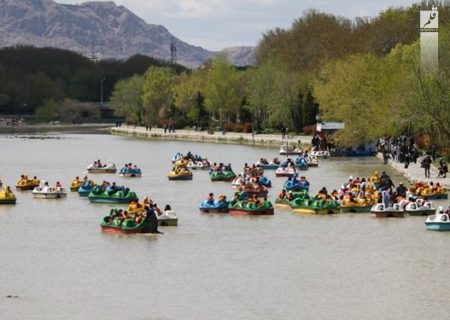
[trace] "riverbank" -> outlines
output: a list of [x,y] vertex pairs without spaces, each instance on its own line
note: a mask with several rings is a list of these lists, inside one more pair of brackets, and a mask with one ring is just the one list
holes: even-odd
[[[431,165],[430,172],[430,177],[426,179],[424,169],[420,165],[420,157],[416,163],[413,162],[409,164],[408,168],[405,168],[404,163],[395,162],[391,159],[388,160],[389,165],[390,165],[398,172],[413,186],[415,182],[420,181],[428,183],[432,182],[435,184],[438,182],[443,186],[450,190],[450,175],[447,174],[447,178],[438,177],[438,168],[433,164]],[[381,153],[378,157],[382,159]]]
[[[111,127],[111,134],[132,136],[151,139],[174,140],[187,141],[210,142],[229,144],[236,144],[255,145],[271,147],[279,149],[282,143],[287,143],[291,146],[300,146],[303,148],[310,147],[312,136],[302,135],[287,135],[283,140],[281,135],[259,134],[228,132],[224,134],[221,132],[215,132],[211,135],[205,131],[183,130],[177,130],[173,132],[164,131],[164,129],[158,128],[153,128],[147,131],[145,127],[133,126]],[[430,182],[439,183],[447,188],[450,188],[450,174],[445,178],[438,178],[438,170],[436,166],[432,165],[430,171],[430,178],[425,178],[424,169],[420,167],[420,159],[415,163],[410,163],[409,167],[404,169],[404,164],[395,162],[390,158],[388,163],[412,185],[417,181]],[[382,159],[381,154],[378,158]]]
[[170,132],[161,128],[153,128],[148,131],[145,127],[121,125],[123,126],[111,128],[111,134],[125,135],[151,139],[174,140],[188,141],[209,142],[229,144],[239,144],[264,146],[280,148],[283,143],[287,143],[291,147],[300,145],[303,148],[308,147],[311,143],[312,136],[302,135],[288,135],[283,139],[281,134],[258,134],[230,132],[223,133],[217,131],[213,133],[209,133],[206,131],[184,130],[177,130],[174,132]]
[[114,124],[108,123],[94,123],[72,124],[68,124],[62,123],[55,122],[57,123],[37,124],[24,124],[26,123],[9,124],[7,125],[0,123],[0,133],[7,134],[13,134],[34,133],[39,134],[44,133],[63,132],[82,133],[102,131],[105,132],[109,132],[111,127]]

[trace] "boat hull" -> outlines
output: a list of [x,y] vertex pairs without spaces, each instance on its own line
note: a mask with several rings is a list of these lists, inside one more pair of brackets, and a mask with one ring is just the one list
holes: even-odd
[[427,230],[440,231],[450,231],[450,223],[438,222],[425,222]]
[[169,218],[171,219],[158,218],[158,225],[161,226],[177,226],[178,224],[178,218]]
[[33,197],[39,199],[53,199],[66,198],[67,196],[67,194],[63,193],[33,193]]
[[70,186],[70,191],[73,192],[77,192],[79,189],[81,185],[76,186],[78,185],[74,186]]
[[367,213],[371,211],[372,206],[351,206],[345,207],[341,206],[340,212],[343,213]]
[[117,234],[136,234],[143,233],[143,229],[142,228],[134,229],[123,229],[117,226],[109,225],[101,225],[101,227],[102,231],[106,233]]
[[123,204],[127,204],[134,200],[136,200],[135,198],[131,199],[132,198],[115,198],[97,197],[89,195],[88,197],[90,202],[95,203],[104,203]]
[[120,173],[119,176],[126,177],[141,177],[142,175],[142,173]]
[[168,178],[169,180],[174,181],[182,181],[191,180],[193,179],[193,175],[191,173],[190,175],[186,175],[174,176],[176,175],[170,176],[169,174]]
[[340,210],[339,208],[295,208],[294,207],[293,212],[301,214],[323,215],[328,215],[337,214],[341,211]]
[[228,208],[226,207],[220,208],[216,208],[200,207],[200,212],[205,213],[228,213]]
[[279,168],[279,164],[258,164],[257,166],[265,170],[275,170]]
[[34,188],[39,186],[39,184],[36,185],[34,184],[32,185],[16,185],[16,189],[20,191],[24,191],[33,190]]
[[441,199],[446,200],[448,199],[448,195],[447,193],[444,193],[440,194],[436,194],[426,195],[422,195],[424,196],[429,200],[436,200]]
[[377,218],[403,218],[404,216],[404,211],[380,211],[378,212],[372,212],[373,215]]
[[426,209],[422,210],[409,210],[411,211],[405,210],[405,214],[406,213],[411,216],[427,216],[431,215],[435,213],[435,209]]
[[16,199],[0,199],[0,205],[7,205],[16,204]]
[[86,170],[88,171],[86,172],[91,173],[116,173],[117,171],[117,169],[115,168],[104,168],[106,169],[98,168],[90,168]]
[[235,208],[231,208],[227,211],[232,215],[274,215],[274,208],[269,208],[260,210],[256,209],[252,210],[248,209]]

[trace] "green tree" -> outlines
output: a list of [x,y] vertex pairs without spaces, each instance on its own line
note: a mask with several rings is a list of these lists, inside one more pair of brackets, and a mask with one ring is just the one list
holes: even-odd
[[158,120],[164,119],[173,112],[171,111],[173,100],[173,85],[172,81],[173,73],[172,69],[167,67],[150,67],[145,73],[143,86],[142,97],[143,107],[141,117],[143,121],[149,124],[157,124]]
[[207,80],[204,87],[205,103],[207,110],[216,118],[218,118],[219,126],[223,126],[228,117],[238,118],[241,99],[242,98],[239,94],[240,78],[237,70],[229,64],[225,57],[226,56],[219,55],[213,60],[211,65],[207,72]]
[[136,124],[141,122],[142,98],[143,91],[144,77],[140,75],[135,75],[130,78],[123,80],[118,81],[115,86],[110,100],[114,108],[114,114],[119,117],[125,118],[125,122]]
[[59,112],[58,114],[59,108],[59,103],[53,99],[49,99],[44,101],[44,102],[41,106],[36,109],[36,121],[39,122],[44,123],[46,122],[58,120]]

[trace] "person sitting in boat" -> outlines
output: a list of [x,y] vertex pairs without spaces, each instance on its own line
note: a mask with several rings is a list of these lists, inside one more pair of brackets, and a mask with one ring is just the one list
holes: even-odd
[[246,200],[246,203],[251,202],[256,202],[257,198],[255,194],[252,194],[251,196],[250,194]]
[[110,182],[104,180],[100,188],[102,191],[105,191],[108,186],[110,185]]
[[116,182],[113,182],[112,185],[111,185],[107,188],[108,190],[108,194],[111,194],[109,195],[116,193],[114,192],[118,191],[119,188],[117,187]]
[[62,186],[60,182],[58,180],[55,185],[55,188],[58,189],[62,188]]
[[450,205],[449,207],[446,211],[445,209],[445,214],[450,214]]
[[79,176],[77,176],[72,180],[72,184],[75,185],[81,183],[81,179],[80,181]]
[[408,189],[403,185],[403,181],[402,183],[401,181],[396,189],[396,197],[399,197],[406,198],[406,196]]
[[162,212],[161,210],[158,206],[157,203],[154,203],[153,205],[153,209],[158,217],[159,216],[163,213]]
[[302,183],[306,186],[309,186],[310,184],[308,180],[307,180],[305,176],[301,176],[299,180],[297,181]]
[[291,192],[290,190],[287,194],[286,198],[288,201],[292,201],[294,199],[293,194],[292,190]]
[[170,204],[166,204],[164,210],[164,211],[168,211],[172,210]]
[[329,197],[326,187],[323,187],[322,189],[318,191],[317,196],[316,194],[315,199],[322,199],[324,200],[328,198]]
[[262,186],[261,185],[259,182],[259,180],[255,178],[256,179],[252,179],[252,187],[255,191],[260,190]]
[[139,211],[135,213],[135,220],[136,224],[137,224],[141,223],[144,218],[145,220],[145,217],[143,213],[145,211]]
[[238,204],[240,200],[239,197],[239,193],[237,192],[236,191],[233,195],[232,199],[231,200],[228,204],[229,207],[233,207],[237,205]]
[[126,220],[129,216],[128,211],[126,210],[122,210],[118,213],[120,214],[119,216],[120,218],[119,225],[122,224],[124,220]]
[[228,163],[225,167],[224,165],[224,170],[227,171],[232,171],[232,168],[231,163]]
[[151,205],[153,204],[153,200],[148,198],[146,195],[143,200],[143,204],[146,205]]
[[94,161],[94,165],[96,163],[97,168],[101,168],[105,166],[101,163],[100,159],[99,158],[95,163]]
[[335,189],[331,192],[330,197],[331,199],[336,201],[339,200],[339,195],[337,190]]
[[283,199],[287,198],[287,196],[286,189],[284,189],[279,193],[278,197],[279,199]]
[[214,195],[213,193],[209,193],[209,194],[206,201],[207,201],[207,203],[212,205],[213,203],[214,205]]
[[125,173],[128,172],[129,169],[132,169],[130,168],[129,167],[128,164],[124,164],[124,168],[123,166],[120,171],[121,173]]

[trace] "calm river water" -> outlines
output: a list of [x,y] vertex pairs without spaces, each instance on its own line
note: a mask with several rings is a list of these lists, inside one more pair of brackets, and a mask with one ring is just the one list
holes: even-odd
[[[250,217],[200,214],[197,208],[209,192],[231,196],[233,191],[230,183],[211,183],[206,171],[196,171],[192,181],[170,182],[166,176],[171,167],[170,159],[178,151],[184,153],[188,151],[208,157],[212,161],[231,163],[235,171],[240,171],[245,162],[252,163],[262,156],[273,159],[278,150],[247,146],[142,140],[124,137],[98,134],[61,134],[45,135],[1,135],[0,176],[4,184],[14,186],[21,173],[47,180],[52,184],[59,180],[68,188],[72,177],[85,174],[85,167],[97,159],[113,159],[119,168],[127,162],[137,163],[143,170],[142,178],[122,178],[117,175],[89,175],[96,181],[108,180],[128,186],[142,198],[147,195],[162,207],[169,202],[179,217],[179,227],[160,227],[164,234],[124,236],[101,233],[99,222],[112,206],[94,204],[72,192],[66,199],[52,200],[33,199],[31,193],[15,191],[19,201],[13,206],[0,206],[0,319],[77,319],[186,320],[237,319],[259,320],[318,319],[445,319],[450,311],[450,281],[446,281],[450,260],[449,249],[450,233],[426,231],[423,217],[408,217],[401,219],[376,219],[367,214],[344,214],[332,216],[297,215],[289,211],[277,209],[273,217]],[[328,159],[321,161],[319,168],[312,168],[304,173],[312,184],[312,194],[325,185],[329,191],[340,186],[350,175],[369,177],[374,170],[389,172],[397,183],[401,178],[375,158],[363,159]],[[282,187],[285,178],[276,178],[273,171],[266,171],[273,184],[269,199],[273,200]]]

